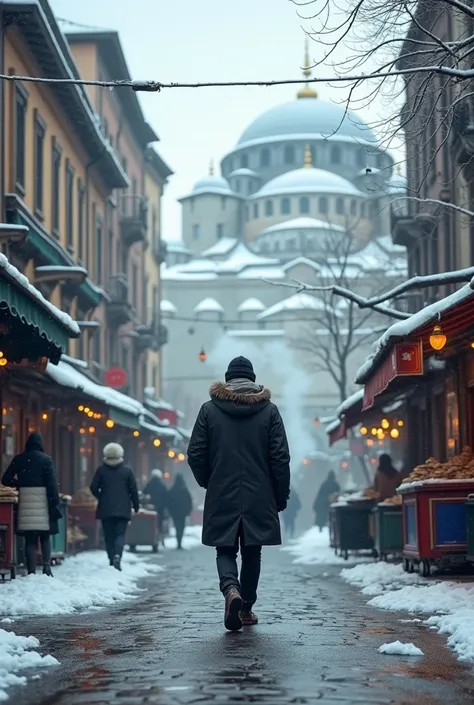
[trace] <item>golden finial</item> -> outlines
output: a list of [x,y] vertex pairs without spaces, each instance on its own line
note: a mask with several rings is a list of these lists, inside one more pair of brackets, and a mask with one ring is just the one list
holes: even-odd
[[214,174],[214,164],[213,159],[211,159],[209,165],[209,176],[213,176]]
[[308,35],[305,38],[305,52],[303,74],[306,79],[306,83],[304,87],[297,93],[297,98],[317,98],[318,96],[317,92],[310,87],[308,81],[312,74],[310,66],[309,50],[309,46]]
[[305,149],[304,164],[304,168],[313,168],[312,159],[312,153],[311,146],[308,144]]

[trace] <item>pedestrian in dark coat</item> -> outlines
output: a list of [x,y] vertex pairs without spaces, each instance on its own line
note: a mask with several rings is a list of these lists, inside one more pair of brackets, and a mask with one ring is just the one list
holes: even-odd
[[[252,610],[257,597],[262,545],[281,545],[281,533],[278,513],[286,508],[289,495],[290,481],[290,456],[284,425],[278,409],[271,401],[271,394],[269,390],[255,383],[256,378],[251,362],[242,356],[231,361],[225,376],[226,384],[219,382],[212,385],[210,391],[211,399],[202,406],[195,423],[188,450],[188,462],[199,485],[207,490],[204,508],[202,541],[205,545],[217,547],[217,565],[221,590],[225,597],[225,627],[234,631],[258,621]],[[242,559],[240,582],[236,561],[239,545]]]
[[299,496],[293,487],[290,492],[287,508],[282,514],[286,533],[292,539],[294,535],[296,518],[302,506]]
[[334,494],[340,492],[340,487],[336,480],[335,473],[331,470],[320,488],[313,505],[313,509],[315,513],[315,523],[321,531],[328,525],[329,517],[330,498]]
[[139,498],[136,480],[131,468],[124,463],[124,449],[118,443],[110,443],[105,446],[103,451],[104,459],[103,464],[97,469],[90,487],[91,492],[98,500],[97,517],[102,523],[105,545],[110,565],[121,571],[121,560],[124,548],[126,531],[132,515],[132,507],[137,514],[139,510]]
[[25,537],[25,553],[28,574],[34,574],[36,570],[36,553],[38,538],[40,541],[43,565],[43,573],[52,577],[50,564],[51,558],[51,549],[50,534],[58,534],[58,521],[61,516],[59,506],[60,500],[57,480],[52,458],[44,452],[43,437],[38,433],[32,433],[27,440],[24,452],[14,457],[10,465],[3,475],[2,484],[6,486],[16,487],[19,491],[18,520],[18,533]]
[[164,546],[164,533],[163,529],[165,516],[167,508],[168,490],[162,479],[164,474],[158,468],[151,471],[151,478],[145,487],[143,491],[144,494],[150,497],[158,517],[158,527],[160,539]]
[[177,542],[177,549],[182,550],[182,541],[187,517],[191,514],[193,507],[192,498],[182,475],[178,472],[173,485],[168,492],[167,501],[168,510],[175,526]]
[[402,478],[399,472],[393,467],[390,455],[384,453],[380,455],[378,468],[375,474],[373,486],[374,490],[379,494],[379,501],[382,502],[394,496],[399,485],[400,485]]

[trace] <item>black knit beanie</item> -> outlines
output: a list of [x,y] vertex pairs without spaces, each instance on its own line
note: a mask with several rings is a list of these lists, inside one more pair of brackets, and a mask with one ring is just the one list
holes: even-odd
[[246,358],[242,356],[240,356],[233,359],[229,364],[228,369],[225,375],[225,381],[228,382],[235,379],[247,379],[253,382],[256,380],[256,376],[254,372],[252,363]]

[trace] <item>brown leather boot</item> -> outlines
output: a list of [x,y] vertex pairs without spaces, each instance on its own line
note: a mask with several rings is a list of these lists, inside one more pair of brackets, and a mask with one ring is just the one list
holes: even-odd
[[229,631],[239,631],[243,625],[240,613],[243,603],[239,590],[235,587],[231,587],[225,594],[225,617],[224,622],[225,628]]
[[243,626],[253,626],[258,624],[258,618],[254,612],[249,608],[244,606],[240,613],[240,616]]

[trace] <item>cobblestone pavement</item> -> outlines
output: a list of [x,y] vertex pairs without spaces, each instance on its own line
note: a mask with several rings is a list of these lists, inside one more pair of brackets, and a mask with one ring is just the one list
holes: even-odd
[[[474,703],[474,678],[471,671],[460,665],[445,647],[442,637],[416,624],[401,624],[402,615],[387,614],[368,607],[358,592],[341,581],[338,567],[292,566],[291,557],[277,549],[266,549],[258,609],[260,625],[241,633],[227,634],[222,625],[222,599],[217,591],[212,549],[199,548],[186,552],[169,551],[161,560],[167,570],[144,583],[148,589],[138,601],[88,615],[16,621],[15,632],[39,636],[44,651],[54,654],[62,665],[43,674],[41,680],[31,681],[27,687],[9,692],[14,705],[174,705],[236,703],[288,704],[293,703],[429,705]],[[423,660],[381,656],[377,650],[382,643],[397,639],[413,642],[427,654]]]

